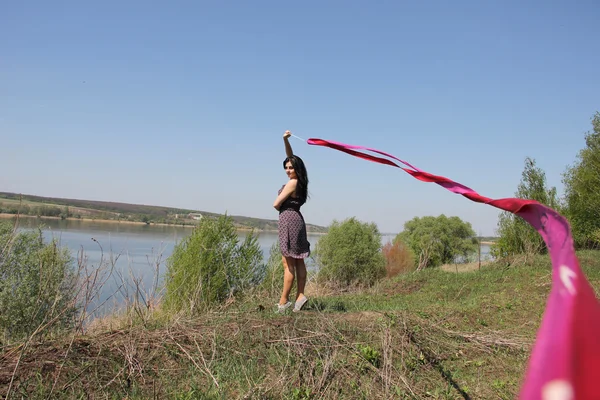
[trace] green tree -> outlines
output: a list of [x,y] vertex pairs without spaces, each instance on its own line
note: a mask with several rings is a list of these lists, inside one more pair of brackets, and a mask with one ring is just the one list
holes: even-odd
[[568,167],[563,176],[563,181],[565,188],[565,214],[571,225],[577,247],[592,247],[600,244],[600,113],[596,112],[592,119],[593,130],[585,134],[586,147],[579,152],[575,164]]
[[385,276],[385,260],[381,252],[381,235],[375,223],[362,223],[353,217],[342,222],[334,221],[330,226],[327,234],[320,238],[315,249],[316,259],[319,266],[318,279],[327,282],[348,286],[355,284],[360,285],[372,285],[379,279]]
[[75,295],[76,276],[74,271],[72,258],[68,249],[59,247],[55,241],[44,245],[41,230],[15,233],[11,224],[3,223],[0,227],[0,330],[8,340],[20,339],[32,333],[39,327],[46,325],[49,331],[71,327],[76,310]]
[[229,296],[261,282],[264,277],[264,267],[257,234],[250,232],[242,242],[240,242],[231,217],[222,216],[217,219],[203,218],[188,237],[176,245],[172,254],[167,261],[167,268],[165,281],[166,289],[164,301],[165,307],[173,311],[198,312],[224,300]]
[[415,256],[418,270],[428,267],[435,267],[447,263],[451,263],[461,259],[466,260],[471,253],[475,251],[476,245],[475,233],[470,223],[463,221],[457,216],[447,217],[443,214],[437,217],[430,216],[422,217],[416,217],[405,223],[403,231],[397,235],[396,239],[401,241],[411,248]]
[[65,206],[62,212],[59,214],[60,218],[64,220],[65,219],[70,217],[71,215],[70,211],[68,206]]
[[[491,248],[492,255],[497,258],[518,254],[524,254],[531,255],[545,252],[546,247],[541,236],[523,219],[509,212],[502,212],[499,217],[497,232],[499,238]],[[526,159],[521,181],[515,194],[516,198],[535,200],[556,210],[559,206],[556,187],[547,188],[545,173],[541,168],[537,167],[534,159],[527,157]]]
[[37,213],[40,216],[51,216],[55,217],[60,215],[62,210],[58,207],[46,205],[43,205],[38,208]]

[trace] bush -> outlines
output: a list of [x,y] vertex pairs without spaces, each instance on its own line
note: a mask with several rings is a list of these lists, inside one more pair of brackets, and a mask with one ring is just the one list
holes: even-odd
[[271,296],[273,296],[281,293],[283,289],[283,282],[284,272],[281,252],[278,240],[271,246],[269,259],[266,265],[266,270],[263,282],[262,281],[261,288],[264,289]]
[[475,251],[477,247],[474,232],[470,223],[463,221],[457,216],[447,217],[443,214],[437,217],[430,216],[416,217],[405,223],[404,230],[397,235],[395,241],[399,240],[406,244],[418,258],[417,265],[418,270],[428,267],[436,267],[446,263],[453,263],[459,261],[466,261],[471,253]]
[[315,249],[316,259],[319,266],[318,279],[322,281],[341,285],[346,287],[354,284],[370,286],[385,275],[385,261],[381,251],[381,236],[377,227],[374,223],[363,223],[351,217],[341,223],[334,221],[329,228],[327,234],[320,238]]
[[164,303],[166,308],[172,311],[185,311],[193,313],[222,301],[235,293],[261,282],[264,277],[264,266],[262,262],[262,254],[258,244],[257,235],[253,232],[247,235],[244,241],[240,244],[232,219],[227,216],[222,216],[217,219],[203,218],[188,237],[176,245],[172,254],[167,261],[165,284],[166,289]]
[[383,246],[382,252],[386,261],[385,270],[386,268],[386,276],[389,278],[399,274],[414,271],[416,266],[415,263],[415,258],[414,254],[410,248],[406,246],[401,240],[395,240],[393,243],[389,242]]
[[67,248],[59,247],[55,241],[44,245],[41,231],[15,233],[10,223],[2,223],[0,227],[0,330],[7,340],[17,340],[32,334],[39,326],[47,325],[47,330],[53,331],[71,327],[76,313],[75,294],[76,277],[70,252]]

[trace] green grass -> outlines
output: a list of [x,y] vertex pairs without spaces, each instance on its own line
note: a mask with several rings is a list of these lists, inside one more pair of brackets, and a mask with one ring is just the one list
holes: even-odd
[[[129,319],[117,329],[97,328],[86,335],[77,335],[31,344],[21,359],[12,390],[15,398],[91,398],[258,399],[422,399],[513,399],[517,395],[550,289],[550,264],[547,257],[537,257],[530,266],[490,264],[477,271],[458,274],[436,270],[429,270],[385,280],[370,290],[323,297],[311,297],[305,311],[297,314],[275,315],[272,305],[276,300],[254,293],[227,306],[190,320],[166,321],[160,312],[144,324]],[[0,356],[0,376],[0,396],[4,395],[19,355],[20,347],[4,347]],[[579,252],[580,263],[597,294],[600,287],[600,252]]]

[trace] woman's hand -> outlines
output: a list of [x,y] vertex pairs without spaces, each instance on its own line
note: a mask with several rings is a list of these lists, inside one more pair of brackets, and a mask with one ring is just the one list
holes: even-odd
[[285,139],[287,139],[291,136],[291,132],[288,130],[286,130],[283,135],[284,140]]

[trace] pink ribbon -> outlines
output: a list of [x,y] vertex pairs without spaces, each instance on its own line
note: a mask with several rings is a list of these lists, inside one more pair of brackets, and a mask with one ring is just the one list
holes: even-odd
[[[329,147],[366,160],[399,168],[421,181],[435,183],[472,201],[487,204],[512,213],[524,219],[537,230],[547,245],[552,263],[552,287],[520,394],[520,399],[562,400],[583,399],[600,399],[600,305],[576,258],[570,226],[567,220],[554,210],[536,201],[513,198],[493,199],[482,196],[470,188],[447,178],[425,172],[398,158],[378,150],[314,138],[310,138],[307,144]],[[356,150],[366,150],[388,158],[371,155]],[[408,168],[402,167],[392,160],[397,161]]]

